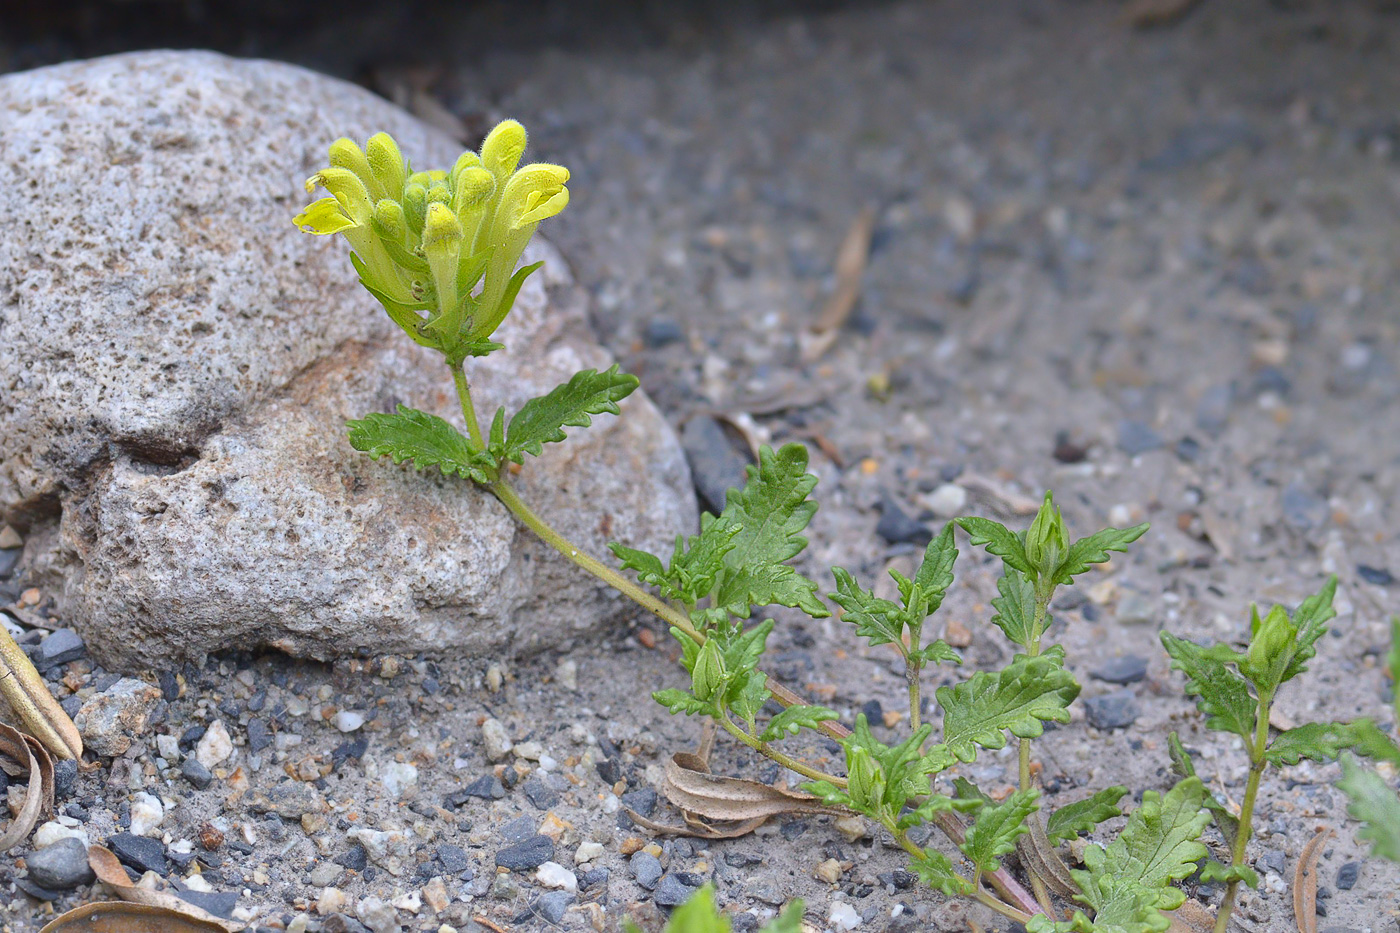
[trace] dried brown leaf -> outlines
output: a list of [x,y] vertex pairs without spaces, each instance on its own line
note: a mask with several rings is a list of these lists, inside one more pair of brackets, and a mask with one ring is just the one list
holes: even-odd
[[6,831],[0,835],[0,853],[5,852],[27,839],[40,819],[52,814],[54,784],[52,763],[44,749],[32,738],[5,724],[0,723],[0,755],[22,765],[14,772],[14,776],[29,775],[29,781],[23,806]]
[[1299,857],[1295,870],[1293,886],[1293,901],[1295,920],[1300,933],[1317,933],[1317,863],[1323,848],[1323,844],[1332,836],[1333,832],[1330,828],[1317,833],[1304,847]]
[[124,900],[166,909],[205,924],[213,924],[216,929],[230,933],[243,929],[244,925],[235,921],[227,921],[184,901],[172,893],[140,887],[131,881],[115,855],[104,847],[91,844],[88,848],[89,864],[99,880]]
[[794,813],[822,813],[840,816],[848,815],[848,811],[823,804],[815,796],[755,781],[714,775],[700,756],[677,752],[666,764],[663,793],[670,802],[684,812],[709,820],[728,821],[742,821]]
[[848,318],[856,305],[860,294],[861,282],[868,261],[876,214],[872,208],[868,207],[861,212],[848,229],[840,247],[835,264],[836,287],[823,307],[806,338],[802,356],[809,363],[819,359],[832,345],[840,328]]
[[1030,831],[1016,840],[1017,850],[1024,865],[1053,891],[1063,897],[1072,898],[1082,893],[1075,881],[1048,838],[1038,815],[1033,814],[1029,822]]
[[24,729],[39,739],[52,754],[61,758],[80,760],[83,748],[81,737],[72,721],[55,699],[25,653],[4,628],[0,626],[0,694],[8,704]]
[[219,923],[208,922],[178,911],[143,904],[116,901],[87,904],[66,912],[43,927],[39,933],[225,933],[227,928]]

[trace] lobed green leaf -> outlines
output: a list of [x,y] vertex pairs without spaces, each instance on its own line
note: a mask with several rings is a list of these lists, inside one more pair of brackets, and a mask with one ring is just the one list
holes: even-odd
[[1363,724],[1370,725],[1368,719],[1357,723],[1307,723],[1282,732],[1271,741],[1265,752],[1265,759],[1275,765],[1294,765],[1304,758],[1322,762],[1334,760],[1342,750],[1353,747],[1360,739]]
[[488,471],[496,465],[486,453],[474,449],[470,441],[442,418],[399,404],[396,414],[372,413],[362,419],[348,421],[349,437],[351,446],[376,458],[389,455],[396,465],[410,459],[420,471],[435,465],[445,475],[458,475],[484,484],[490,481]]
[[713,703],[702,701],[688,693],[677,689],[668,689],[654,692],[652,696],[656,702],[669,710],[672,714],[681,713],[688,715],[700,714],[705,715],[711,715],[715,712]]
[[872,647],[891,642],[903,648],[902,640],[904,626],[903,609],[891,601],[875,596],[872,591],[860,587],[851,574],[843,568],[837,567],[832,570],[837,586],[837,591],[828,597],[844,609],[842,620],[855,625],[857,635],[867,639]]
[[1150,527],[1147,522],[1127,529],[1105,529],[1074,542],[1055,570],[1054,582],[1061,585],[1070,583],[1073,577],[1086,572],[1091,564],[1105,563],[1110,560],[1110,552],[1125,552],[1130,544],[1142,536]]
[[968,829],[961,850],[980,871],[990,873],[1000,869],[1000,857],[1015,851],[1017,837],[1029,831],[1026,819],[1039,809],[1040,790],[1032,788],[1013,793],[1000,803],[983,805],[978,811],[975,821]]
[[[996,586],[1001,595],[992,599],[992,607],[997,611],[991,621],[1000,628],[1008,639],[1028,650],[1037,634],[1034,630],[1035,600],[1035,588],[1027,575],[1007,565]],[[1047,613],[1046,624],[1050,621]]]
[[605,413],[620,414],[618,402],[630,395],[639,384],[635,376],[619,372],[615,365],[605,371],[583,370],[545,395],[528,400],[510,419],[501,449],[492,451],[500,458],[523,464],[525,454],[540,456],[545,443],[562,441],[566,439],[565,427],[588,427],[592,416]]
[[1005,730],[1023,739],[1042,735],[1044,721],[1069,722],[1068,707],[1081,690],[1073,675],[1063,668],[1063,649],[1056,646],[1036,658],[1018,654],[1009,666],[1000,672],[977,672],[970,680],[952,687],[940,687],[935,695],[944,712],[943,744],[962,762],[972,762],[976,756],[976,746],[994,750],[1006,746]]
[[1064,805],[1052,812],[1046,823],[1046,835],[1053,844],[1076,838],[1080,832],[1091,832],[1103,821],[1122,815],[1116,803],[1129,792],[1127,787],[1113,786],[1098,791],[1086,799]]
[[1349,797],[1348,814],[1366,824],[1358,833],[1359,837],[1371,842],[1373,855],[1400,863],[1400,802],[1394,789],[1374,771],[1360,767],[1353,758],[1347,756],[1342,759],[1343,776],[1336,785]]
[[954,521],[969,534],[971,542],[974,546],[984,546],[988,552],[1001,558],[1009,566],[1032,578],[1036,577],[1035,572],[1026,553],[1023,538],[999,523],[989,519],[978,517],[962,517]]
[[1248,686],[1243,676],[1228,667],[1215,649],[1206,648],[1176,637],[1165,631],[1159,636],[1172,661],[1172,667],[1186,673],[1185,693],[1197,696],[1197,707],[1207,716],[1206,725],[1210,728],[1239,735],[1247,741],[1252,741],[1256,722],[1257,702],[1250,694]]
[[824,707],[800,705],[785,709],[771,719],[759,737],[762,742],[772,742],[791,736],[796,736],[803,728],[817,730],[821,722],[837,720],[840,716],[834,711]]

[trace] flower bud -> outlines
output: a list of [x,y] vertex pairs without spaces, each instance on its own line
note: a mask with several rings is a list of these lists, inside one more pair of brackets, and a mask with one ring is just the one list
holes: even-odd
[[422,249],[432,273],[440,311],[445,314],[454,313],[458,302],[456,282],[463,232],[457,217],[446,205],[438,202],[430,202],[427,207],[422,240]]
[[407,176],[407,165],[394,139],[386,133],[381,132],[370,137],[366,143],[367,159],[370,169],[386,196],[395,198],[401,195]]
[[699,700],[709,700],[723,686],[726,676],[724,661],[717,642],[709,640],[702,647],[697,658],[692,675],[693,692]]
[[368,190],[357,174],[348,168],[333,166],[319,172],[307,180],[306,187],[309,194],[318,186],[325,188],[336,200],[349,218],[357,225],[367,224],[372,210]]
[[362,182],[373,199],[384,197],[386,193],[376,179],[366,155],[355,142],[347,138],[340,138],[329,146],[329,164],[334,167],[344,168],[354,173]]
[[382,238],[401,245],[405,240],[408,232],[407,220],[403,207],[397,202],[384,197],[375,205],[373,219],[375,232]]
[[434,181],[427,189],[426,198],[428,203],[450,204],[451,200],[452,192],[444,182],[438,182]]
[[469,150],[462,153],[458,158],[450,174],[450,181],[454,189],[458,186],[462,173],[471,168],[481,166],[481,160],[478,154]]
[[1069,547],[1067,531],[1060,511],[1053,503],[1052,495],[1048,492],[1027,533],[1025,544],[1026,555],[1031,565],[1043,579],[1051,579]]
[[419,235],[423,234],[427,205],[427,191],[424,185],[415,182],[411,182],[406,185],[403,193],[402,204],[410,230]]
[[879,765],[865,748],[860,746],[852,746],[847,749],[846,756],[848,792],[856,808],[871,809],[877,808],[883,793],[883,783]]
[[527,135],[523,126],[515,120],[506,120],[497,125],[487,136],[481,147],[481,162],[495,177],[500,184],[514,172],[526,147]]
[[459,213],[481,209],[495,192],[495,180],[490,172],[479,166],[470,166],[456,175],[455,197],[452,204]]
[[498,229],[505,231],[521,229],[560,212],[568,202],[566,183],[570,176],[569,170],[561,166],[543,163],[535,163],[522,168],[511,177],[503,191],[497,217]]

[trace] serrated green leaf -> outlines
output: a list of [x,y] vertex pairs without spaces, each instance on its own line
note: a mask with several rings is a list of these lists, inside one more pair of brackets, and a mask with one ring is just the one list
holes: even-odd
[[993,799],[982,791],[976,784],[962,776],[958,776],[953,779],[955,794],[958,799],[966,801],[977,806],[994,803]]
[[726,694],[726,701],[730,709],[742,718],[752,732],[758,712],[773,695],[766,687],[767,675],[761,671],[749,671],[732,676]]
[[[685,902],[674,910],[664,928],[662,933],[731,933],[732,927],[729,917],[716,909],[713,884],[707,883],[690,896]],[[758,933],[800,933],[804,902],[800,899],[795,899],[776,917],[758,931]],[[641,933],[640,929],[631,919],[625,919],[623,928],[629,933]]]
[[1294,765],[1304,758],[1321,762],[1330,761],[1336,758],[1341,750],[1355,746],[1359,737],[1359,724],[1335,723],[1307,723],[1282,732],[1271,741],[1265,752],[1265,759],[1275,765]]
[[1039,657],[1017,655],[1009,666],[1000,672],[979,672],[966,682],[937,690],[936,696],[944,712],[943,742],[960,761],[971,762],[976,758],[976,745],[995,750],[1005,746],[1007,729],[1020,738],[1033,738],[1042,734],[1044,721],[1067,723],[1070,718],[1068,707],[1081,690],[1073,676],[1063,668],[1063,650],[1057,645]]
[[774,627],[774,620],[768,619],[757,625],[744,630],[737,627],[724,632],[716,633],[714,637],[719,638],[727,670],[732,674],[754,670],[766,647],[766,642]]
[[955,649],[942,640],[936,640],[917,651],[910,651],[910,657],[926,664],[930,663],[937,664],[944,663],[961,664],[962,659]]
[[562,441],[566,439],[565,427],[586,427],[591,424],[592,416],[606,413],[620,414],[618,403],[638,387],[638,379],[633,375],[620,373],[616,364],[605,371],[584,370],[543,396],[530,399],[511,418],[507,427],[501,457],[523,464],[525,455],[540,455],[545,443]]
[[1001,524],[989,519],[978,517],[965,517],[954,520],[969,534],[973,546],[984,546],[988,552],[1001,558],[1009,566],[1033,578],[1036,572],[1028,560],[1022,538]]
[[608,547],[621,562],[620,569],[635,571],[640,582],[657,587],[669,598],[678,598],[679,594],[671,583],[665,567],[659,558],[648,552],[627,547],[615,542],[610,542]]
[[896,825],[897,829],[906,829],[911,827],[931,824],[939,813],[948,812],[975,812],[983,805],[983,801],[951,797],[940,794],[932,794],[917,806],[908,806],[900,815]]
[[741,527],[717,521],[707,514],[702,522],[701,534],[692,537],[683,549],[680,540],[668,573],[682,600],[691,606],[710,594],[716,580],[725,568],[725,557],[735,546],[735,538],[742,531]]
[[992,607],[997,611],[991,621],[1000,628],[1008,639],[1028,650],[1037,634],[1034,630],[1035,600],[1035,587],[1025,574],[1008,566],[998,581],[997,587],[1001,595],[992,599]]
[[473,449],[470,441],[442,418],[400,405],[395,414],[371,413],[363,419],[348,421],[350,443],[356,449],[375,457],[390,456],[396,465],[410,459],[420,471],[435,465],[445,475],[456,475],[483,483],[489,482],[488,470],[495,466],[488,455]]
[[[1239,827],[1239,819],[1208,789],[1203,805],[1211,814],[1217,828],[1221,833],[1227,848],[1232,847]],[[1174,772],[1180,778],[1193,778],[1197,776],[1195,768],[1189,754],[1181,742],[1177,733],[1173,730],[1168,737],[1168,749]]]
[[672,713],[683,713],[687,715],[703,714],[708,715],[714,713],[714,707],[712,703],[702,701],[683,691],[675,689],[668,689],[654,692],[652,696],[655,701],[666,708]]
[[1387,782],[1372,770],[1360,767],[1350,755],[1342,758],[1343,778],[1336,784],[1349,798],[1348,814],[1366,824],[1358,833],[1358,837],[1371,842],[1373,855],[1400,863],[1400,800]]
[[1200,878],[1203,883],[1210,883],[1229,884],[1233,882],[1242,882],[1251,888],[1257,889],[1259,884],[1259,877],[1256,871],[1248,865],[1240,864],[1229,865],[1229,866],[1210,858],[1200,870]]
[[1172,667],[1186,674],[1185,693],[1197,696],[1197,707],[1207,716],[1206,725],[1210,728],[1239,735],[1247,741],[1252,741],[1256,722],[1257,701],[1251,696],[1244,677],[1225,665],[1218,652],[1178,638],[1165,631],[1159,635],[1165,649],[1172,659]]
[[946,524],[940,534],[929,542],[920,565],[916,571],[912,582],[922,597],[921,605],[916,607],[908,603],[909,594],[905,594],[906,606],[911,612],[917,608],[923,617],[933,614],[940,607],[946,592],[954,580],[953,569],[958,553],[954,537],[954,527],[951,522]]
[[969,895],[974,894],[974,888],[970,881],[958,874],[951,861],[946,855],[936,849],[930,848],[924,850],[924,857],[911,859],[910,865],[923,883],[948,896]]
[[825,707],[800,705],[786,708],[771,719],[759,737],[762,742],[773,742],[788,737],[797,735],[802,728],[817,730],[821,722],[837,720],[839,716],[836,712]]
[[1354,743],[1351,750],[1357,755],[1383,761],[1387,761],[1400,768],[1400,749],[1392,739],[1378,728],[1372,721],[1363,719],[1352,724]]
[[936,770],[936,761],[920,754],[920,748],[932,730],[929,724],[923,725],[897,746],[888,746],[875,739],[864,714],[859,714],[851,734],[841,741],[846,756],[848,806],[882,823],[895,821],[910,798],[930,795],[930,774]]
[[1029,831],[1025,820],[1038,809],[1039,790],[1031,788],[1013,793],[1000,803],[984,805],[978,811],[975,821],[968,829],[961,850],[979,870],[989,873],[1000,869],[1000,857],[1015,851],[1017,837]]
[[808,454],[804,446],[792,442],[775,452],[766,446],[760,449],[758,464],[747,467],[747,481],[742,490],[729,489],[724,511],[717,521],[740,528],[733,538],[733,547],[725,556],[725,574],[712,601],[739,618],[747,618],[753,606],[781,605],[798,608],[817,619],[831,614],[816,596],[817,586],[784,563],[801,552],[808,542],[802,534],[818,506],[807,498],[818,480],[807,472]]
[[1285,668],[1279,682],[1286,682],[1306,670],[1306,662],[1316,655],[1315,643],[1327,630],[1327,623],[1337,615],[1333,605],[1338,580],[1333,574],[1318,593],[1305,599],[1292,616],[1292,621],[1297,630],[1296,644],[1289,662]]
[[1130,544],[1142,536],[1151,527],[1146,523],[1126,529],[1105,529],[1074,542],[1055,570],[1054,582],[1061,585],[1070,583],[1073,577],[1086,572],[1091,564],[1104,563],[1110,560],[1110,552],[1125,552]]
[[855,625],[857,635],[867,639],[872,646],[890,643],[902,646],[904,622],[902,608],[891,601],[875,596],[872,591],[860,587],[851,574],[843,568],[837,567],[832,570],[837,586],[836,592],[829,594],[829,598],[844,609],[842,620]]
[[1112,786],[1098,791],[1086,799],[1064,805],[1055,810],[1047,819],[1046,828],[1047,838],[1053,843],[1068,841],[1077,837],[1080,832],[1091,832],[1103,821],[1122,815],[1116,803],[1128,792],[1128,788],[1121,786]]

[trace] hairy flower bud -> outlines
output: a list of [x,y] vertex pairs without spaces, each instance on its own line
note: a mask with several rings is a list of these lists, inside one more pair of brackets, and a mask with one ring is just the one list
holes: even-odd
[[408,166],[393,138],[386,133],[381,132],[369,137],[366,146],[366,158],[372,174],[387,197],[396,198],[400,196],[407,179]]
[[722,687],[726,677],[724,661],[717,642],[709,639],[702,647],[697,658],[692,675],[693,692],[699,700],[709,700]]
[[527,145],[527,135],[523,126],[515,120],[507,120],[498,124],[487,136],[481,148],[481,164],[493,174],[500,185],[515,171]]
[[372,199],[383,198],[387,193],[376,179],[366,155],[355,142],[347,138],[340,138],[329,146],[329,164],[334,167],[344,168],[352,172],[360,179]]
[[375,205],[373,219],[376,234],[397,244],[402,244],[408,235],[408,226],[406,216],[401,204],[385,197]]

